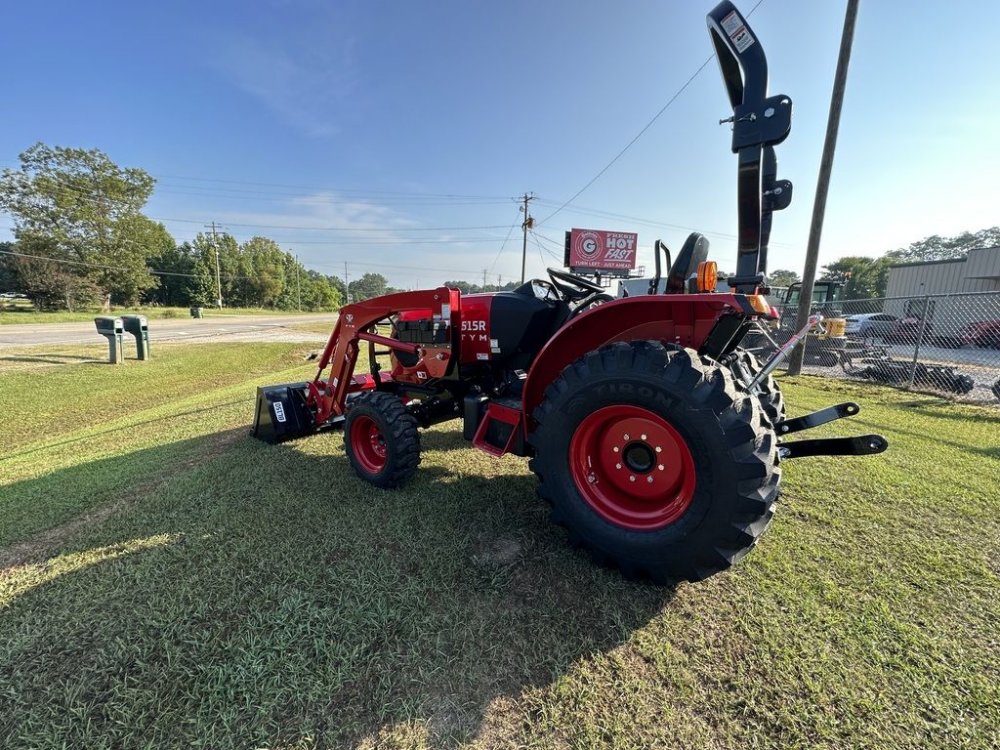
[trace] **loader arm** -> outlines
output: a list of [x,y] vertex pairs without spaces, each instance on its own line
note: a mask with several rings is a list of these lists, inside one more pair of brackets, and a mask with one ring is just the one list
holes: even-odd
[[[423,311],[433,320],[446,323],[452,332],[459,330],[461,317],[461,293],[457,290],[441,287],[436,289],[397,293],[355,303],[341,308],[337,322],[320,359],[316,376],[308,385],[307,403],[314,414],[315,424],[321,425],[333,418],[345,415],[348,394],[377,387],[382,380],[371,377],[354,378],[354,371],[361,341],[381,345],[393,350],[419,355],[417,363],[409,369],[430,378],[443,377],[454,359],[454,339],[449,335],[447,345],[435,346],[414,344],[379,335],[375,327],[378,322],[407,311]],[[323,375],[329,366],[330,371],[327,377]]]

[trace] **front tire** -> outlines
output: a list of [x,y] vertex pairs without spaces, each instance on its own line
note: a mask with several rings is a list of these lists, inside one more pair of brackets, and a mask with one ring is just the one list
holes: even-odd
[[378,487],[388,489],[398,488],[412,477],[420,461],[420,440],[417,420],[406,408],[399,398],[391,394],[373,391],[359,396],[351,402],[344,424],[344,437],[345,449],[350,464],[359,477]]
[[564,369],[533,416],[537,426],[529,439],[536,453],[530,467],[539,476],[539,494],[552,504],[552,520],[568,528],[571,541],[586,547],[597,561],[617,565],[627,577],[647,577],[659,583],[700,580],[729,567],[748,552],[769,524],[780,481],[775,435],[755,399],[736,387],[728,369],[689,350],[668,350],[658,342],[619,342],[589,353]]

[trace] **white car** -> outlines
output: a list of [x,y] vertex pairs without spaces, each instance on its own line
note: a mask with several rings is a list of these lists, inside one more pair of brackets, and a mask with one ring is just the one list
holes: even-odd
[[885,313],[868,313],[852,315],[845,317],[846,323],[846,334],[853,337],[866,338],[883,338],[889,331],[897,319],[896,316]]

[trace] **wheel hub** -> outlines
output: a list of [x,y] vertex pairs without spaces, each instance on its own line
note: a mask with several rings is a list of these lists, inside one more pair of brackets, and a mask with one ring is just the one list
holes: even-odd
[[376,474],[386,466],[388,451],[386,441],[379,425],[374,419],[365,416],[359,418],[353,423],[350,437],[356,458],[366,471]]
[[622,527],[638,530],[655,530],[674,522],[682,516],[692,501],[695,484],[695,471],[693,457],[683,437],[665,418],[645,408],[629,405],[615,405],[600,409],[584,418],[573,435],[570,447],[571,472],[578,489],[586,502],[602,517]]
[[624,462],[631,471],[638,473],[646,473],[652,470],[655,466],[655,454],[653,448],[644,442],[632,442],[623,449],[622,453]]

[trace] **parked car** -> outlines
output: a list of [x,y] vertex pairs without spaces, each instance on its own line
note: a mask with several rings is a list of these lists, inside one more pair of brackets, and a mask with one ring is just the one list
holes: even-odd
[[851,337],[866,338],[884,338],[897,320],[896,316],[885,313],[867,313],[851,315],[846,317],[846,334]]
[[933,325],[928,321],[923,321],[919,318],[913,317],[904,317],[895,321],[884,337],[884,341],[888,343],[915,344],[922,333],[921,343],[929,342],[933,336]]
[[988,320],[969,323],[960,330],[957,337],[961,345],[970,345],[983,348],[1000,348],[1000,320]]

